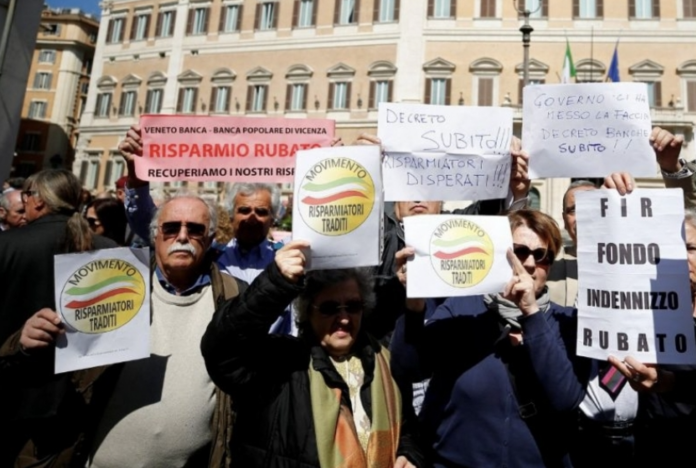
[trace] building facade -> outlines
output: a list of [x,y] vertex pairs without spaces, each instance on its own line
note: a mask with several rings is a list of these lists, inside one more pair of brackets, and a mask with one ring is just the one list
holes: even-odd
[[[162,0],[110,0],[103,2],[102,16],[87,104],[80,126],[80,141],[74,168],[88,189],[103,190],[125,169],[116,148],[128,129],[144,113],[260,116],[335,119],[339,136],[349,143],[363,132],[376,133],[377,105],[384,101],[457,105],[510,106],[515,109],[515,131],[521,134],[522,47],[520,30],[521,18],[512,0],[369,0]],[[647,82],[651,93],[653,122],[687,138],[686,154],[695,156],[693,127],[696,116],[696,63],[693,52],[696,41],[696,0],[526,0],[533,29],[529,67],[531,83],[559,83],[567,39],[575,59],[579,82],[603,82],[618,39],[621,80]],[[569,180],[534,181],[536,205],[560,219],[560,198]],[[198,184],[195,188],[215,194],[217,184]],[[657,179],[640,181],[648,185],[660,184]]]
[[15,152],[13,176],[25,176],[47,167],[72,167],[75,146],[78,138],[78,125],[81,113],[85,106],[99,23],[97,19],[76,9],[62,9],[56,10],[45,8],[42,13],[39,31],[31,65]]

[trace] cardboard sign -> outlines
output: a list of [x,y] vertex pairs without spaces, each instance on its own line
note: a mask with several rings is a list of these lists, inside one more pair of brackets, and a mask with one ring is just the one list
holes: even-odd
[[65,327],[65,334],[59,336],[56,343],[55,372],[59,373],[145,358],[149,356],[150,294],[149,249],[114,248],[76,254],[56,255],[54,261],[57,311]]
[[682,233],[684,220],[683,197],[680,189],[639,189],[622,198],[615,190],[576,191],[578,246],[578,323],[577,354],[605,361],[610,354],[619,358],[631,356],[645,363],[676,364],[696,364],[696,345],[694,336],[687,253]]
[[655,153],[649,142],[652,126],[646,83],[608,83],[603,84],[573,84],[528,86],[524,88],[523,140],[524,148],[530,155],[530,178],[557,177],[605,177],[614,172],[629,172],[636,177],[654,177],[656,173]]
[[381,103],[379,107],[378,132],[384,152],[383,169],[386,201],[408,201],[477,200],[505,198],[508,192],[511,167],[510,147],[512,136],[512,109],[497,107],[466,107]]
[[292,233],[293,239],[302,239],[310,241],[311,251],[307,257],[306,270],[312,270],[346,268],[378,265],[381,258],[381,227],[383,220],[382,183],[379,146],[345,146],[298,152],[295,183]]
[[143,157],[136,159],[136,174],[140,179],[161,182],[187,180],[196,181],[261,182],[285,183],[293,181],[296,151],[329,146],[334,135],[334,121],[322,119],[301,119],[152,115],[141,116],[140,124],[143,142]]
[[512,237],[508,218],[495,216],[423,215],[404,217],[405,243],[416,250],[415,257],[407,264],[407,298],[420,298],[466,296],[501,292],[512,276],[512,269],[506,256],[507,250],[512,248]]

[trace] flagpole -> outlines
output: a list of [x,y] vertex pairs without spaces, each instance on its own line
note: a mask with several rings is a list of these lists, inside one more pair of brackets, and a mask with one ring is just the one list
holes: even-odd
[[590,79],[592,80],[594,76],[594,69],[593,71],[594,65],[593,54],[594,46],[593,48],[594,40],[594,36],[593,31],[594,33],[594,28],[592,25],[591,30],[591,41],[590,62]]

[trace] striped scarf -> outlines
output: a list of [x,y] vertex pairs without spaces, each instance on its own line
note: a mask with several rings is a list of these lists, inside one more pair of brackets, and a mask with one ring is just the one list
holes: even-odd
[[375,373],[370,390],[372,402],[371,429],[366,452],[362,448],[359,441],[351,409],[341,403],[341,389],[328,387],[321,373],[315,370],[312,361],[309,367],[310,393],[312,410],[320,464],[322,468],[389,468],[393,466],[399,441],[402,417],[401,412],[401,396],[389,368],[389,352],[382,347],[375,355]]

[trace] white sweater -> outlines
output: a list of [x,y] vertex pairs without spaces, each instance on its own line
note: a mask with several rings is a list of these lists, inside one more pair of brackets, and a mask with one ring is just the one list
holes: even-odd
[[152,292],[151,354],[149,358],[126,363],[97,430],[92,461],[86,466],[97,468],[170,468],[185,467],[188,461],[198,450],[205,449],[211,438],[211,421],[215,405],[214,385],[208,376],[200,350],[201,338],[214,313],[214,301],[211,286],[206,286],[198,293],[186,296],[178,296],[168,293],[155,278]]

